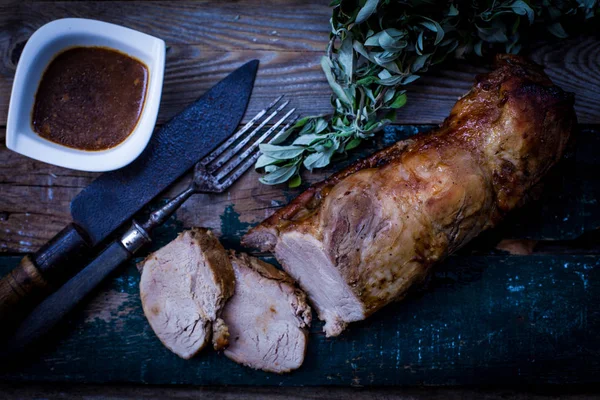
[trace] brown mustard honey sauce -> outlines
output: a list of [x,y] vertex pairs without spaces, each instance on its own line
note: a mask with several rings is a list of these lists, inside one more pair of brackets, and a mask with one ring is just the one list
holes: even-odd
[[44,73],[36,94],[32,118],[32,124],[35,132],[53,142],[73,148],[92,151],[112,148],[124,141],[133,131],[142,112],[148,80],[148,69],[143,63],[127,55],[111,49],[100,47],[74,47],[59,53],[51,62]]

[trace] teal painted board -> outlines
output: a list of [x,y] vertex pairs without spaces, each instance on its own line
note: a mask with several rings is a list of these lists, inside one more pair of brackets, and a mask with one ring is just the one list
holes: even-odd
[[[1,366],[0,380],[8,382],[44,381],[93,382],[129,382],[159,384],[229,385],[425,385],[586,383],[597,382],[600,373],[600,257],[575,255],[489,256],[452,256],[437,268],[426,290],[417,292],[403,302],[389,306],[366,321],[354,324],[338,338],[325,338],[321,332],[322,323],[316,322],[311,329],[306,361],[300,370],[282,376],[257,371],[238,365],[208,348],[192,360],[181,360],[163,347],[146,322],[141,309],[138,292],[139,276],[133,264],[105,285],[91,303],[80,309],[56,332],[31,354],[15,364]],[[5,273],[19,261],[17,257],[0,257],[0,273]]]
[[[164,348],[153,334],[142,313],[138,290],[139,276],[132,262],[98,291],[89,302],[81,307],[56,331],[27,357],[21,358],[18,364],[0,365],[0,381],[137,382],[154,384],[301,385],[394,385],[427,384],[431,385],[580,383],[597,382],[600,375],[600,287],[599,283],[600,255],[543,255],[521,256],[500,255],[481,244],[494,238],[509,237],[544,239],[572,239],[598,227],[600,216],[597,200],[600,194],[600,182],[598,177],[600,136],[596,128],[582,127],[578,135],[578,143],[546,181],[539,200],[519,211],[507,221],[438,267],[426,288],[416,291],[405,301],[389,306],[366,321],[354,324],[339,338],[324,338],[321,322],[316,321],[312,328],[306,362],[300,370],[288,375],[279,376],[245,368],[210,350],[189,361],[181,360]],[[340,168],[358,158],[421,131],[429,130],[432,126],[391,126],[375,142],[337,164]],[[240,249],[240,238],[252,225],[241,221],[232,203],[221,216],[221,240],[226,247]],[[172,218],[168,224],[157,231],[151,250],[157,249],[175,237],[183,226]],[[18,264],[18,257],[0,257],[0,276]],[[290,200],[298,193],[289,189],[285,195]]]

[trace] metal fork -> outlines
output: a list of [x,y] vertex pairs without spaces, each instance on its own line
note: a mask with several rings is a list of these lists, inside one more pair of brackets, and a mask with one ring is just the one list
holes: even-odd
[[[295,108],[290,109],[286,114],[249,145],[250,141],[257,136],[261,129],[288,105],[289,100],[279,104],[284,95],[277,98],[266,108],[261,111],[239,130],[221,145],[195,165],[193,178],[188,188],[175,197],[162,207],[151,214],[147,221],[137,226],[144,239],[149,239],[149,233],[156,227],[163,224],[188,198],[197,193],[221,193],[232,185],[246,170],[252,166],[260,154],[258,146],[272,136],[269,142],[275,141],[288,130],[297,119],[296,115],[283,126],[279,127],[295,112]],[[139,241],[143,238],[133,232],[132,240]],[[129,240],[123,240],[123,245],[130,251],[137,251],[128,247]],[[250,132],[246,134],[261,119],[263,120]],[[262,119],[273,108],[278,105],[266,118]],[[273,136],[274,131],[278,132]]]
[[[121,238],[112,242],[92,262],[39,305],[23,322],[7,348],[11,352],[18,352],[28,344],[45,334],[81,301],[112,272],[121,264],[128,260],[145,244],[149,243],[152,230],[161,225],[193,194],[201,192],[219,193],[231,186],[255,161],[259,157],[258,146],[272,136],[271,141],[277,140],[294,122],[295,118],[291,119],[285,126],[280,127],[294,113],[295,109],[289,111],[269,129],[259,136],[261,129],[289,104],[286,100],[278,106],[281,96],[260,112],[249,122],[214,151],[196,164],[192,181],[188,188],[172,199],[167,204],[155,211],[141,224],[133,220],[132,225]],[[276,105],[278,107],[262,120]]]

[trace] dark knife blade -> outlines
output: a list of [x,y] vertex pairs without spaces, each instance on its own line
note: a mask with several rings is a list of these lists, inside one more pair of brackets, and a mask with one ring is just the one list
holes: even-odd
[[243,116],[250,97],[259,61],[253,60],[242,66],[216,85],[195,102],[171,120],[155,133],[146,150],[131,164],[119,170],[105,173],[84,189],[71,201],[71,213],[74,221],[87,232],[93,245],[102,241],[150,201],[193,166],[200,159],[209,153],[234,132]]

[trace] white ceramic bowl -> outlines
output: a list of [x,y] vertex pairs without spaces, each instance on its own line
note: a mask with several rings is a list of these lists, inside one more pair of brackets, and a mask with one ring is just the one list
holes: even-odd
[[[162,90],[165,60],[165,44],[162,40],[140,32],[116,25],[94,20],[69,18],[53,21],[39,28],[31,37],[24,48],[16,70],[10,101],[6,135],[6,146],[16,152],[40,161],[72,169],[97,172],[118,169],[130,163],[143,151],[151,137],[156,122]],[[142,61],[148,68],[149,78],[144,106],[136,127],[126,140],[115,147],[99,151],[84,151],[63,146],[45,139],[34,132],[31,121],[36,91],[46,68],[53,58],[62,51],[73,46],[101,46],[115,49]]]

